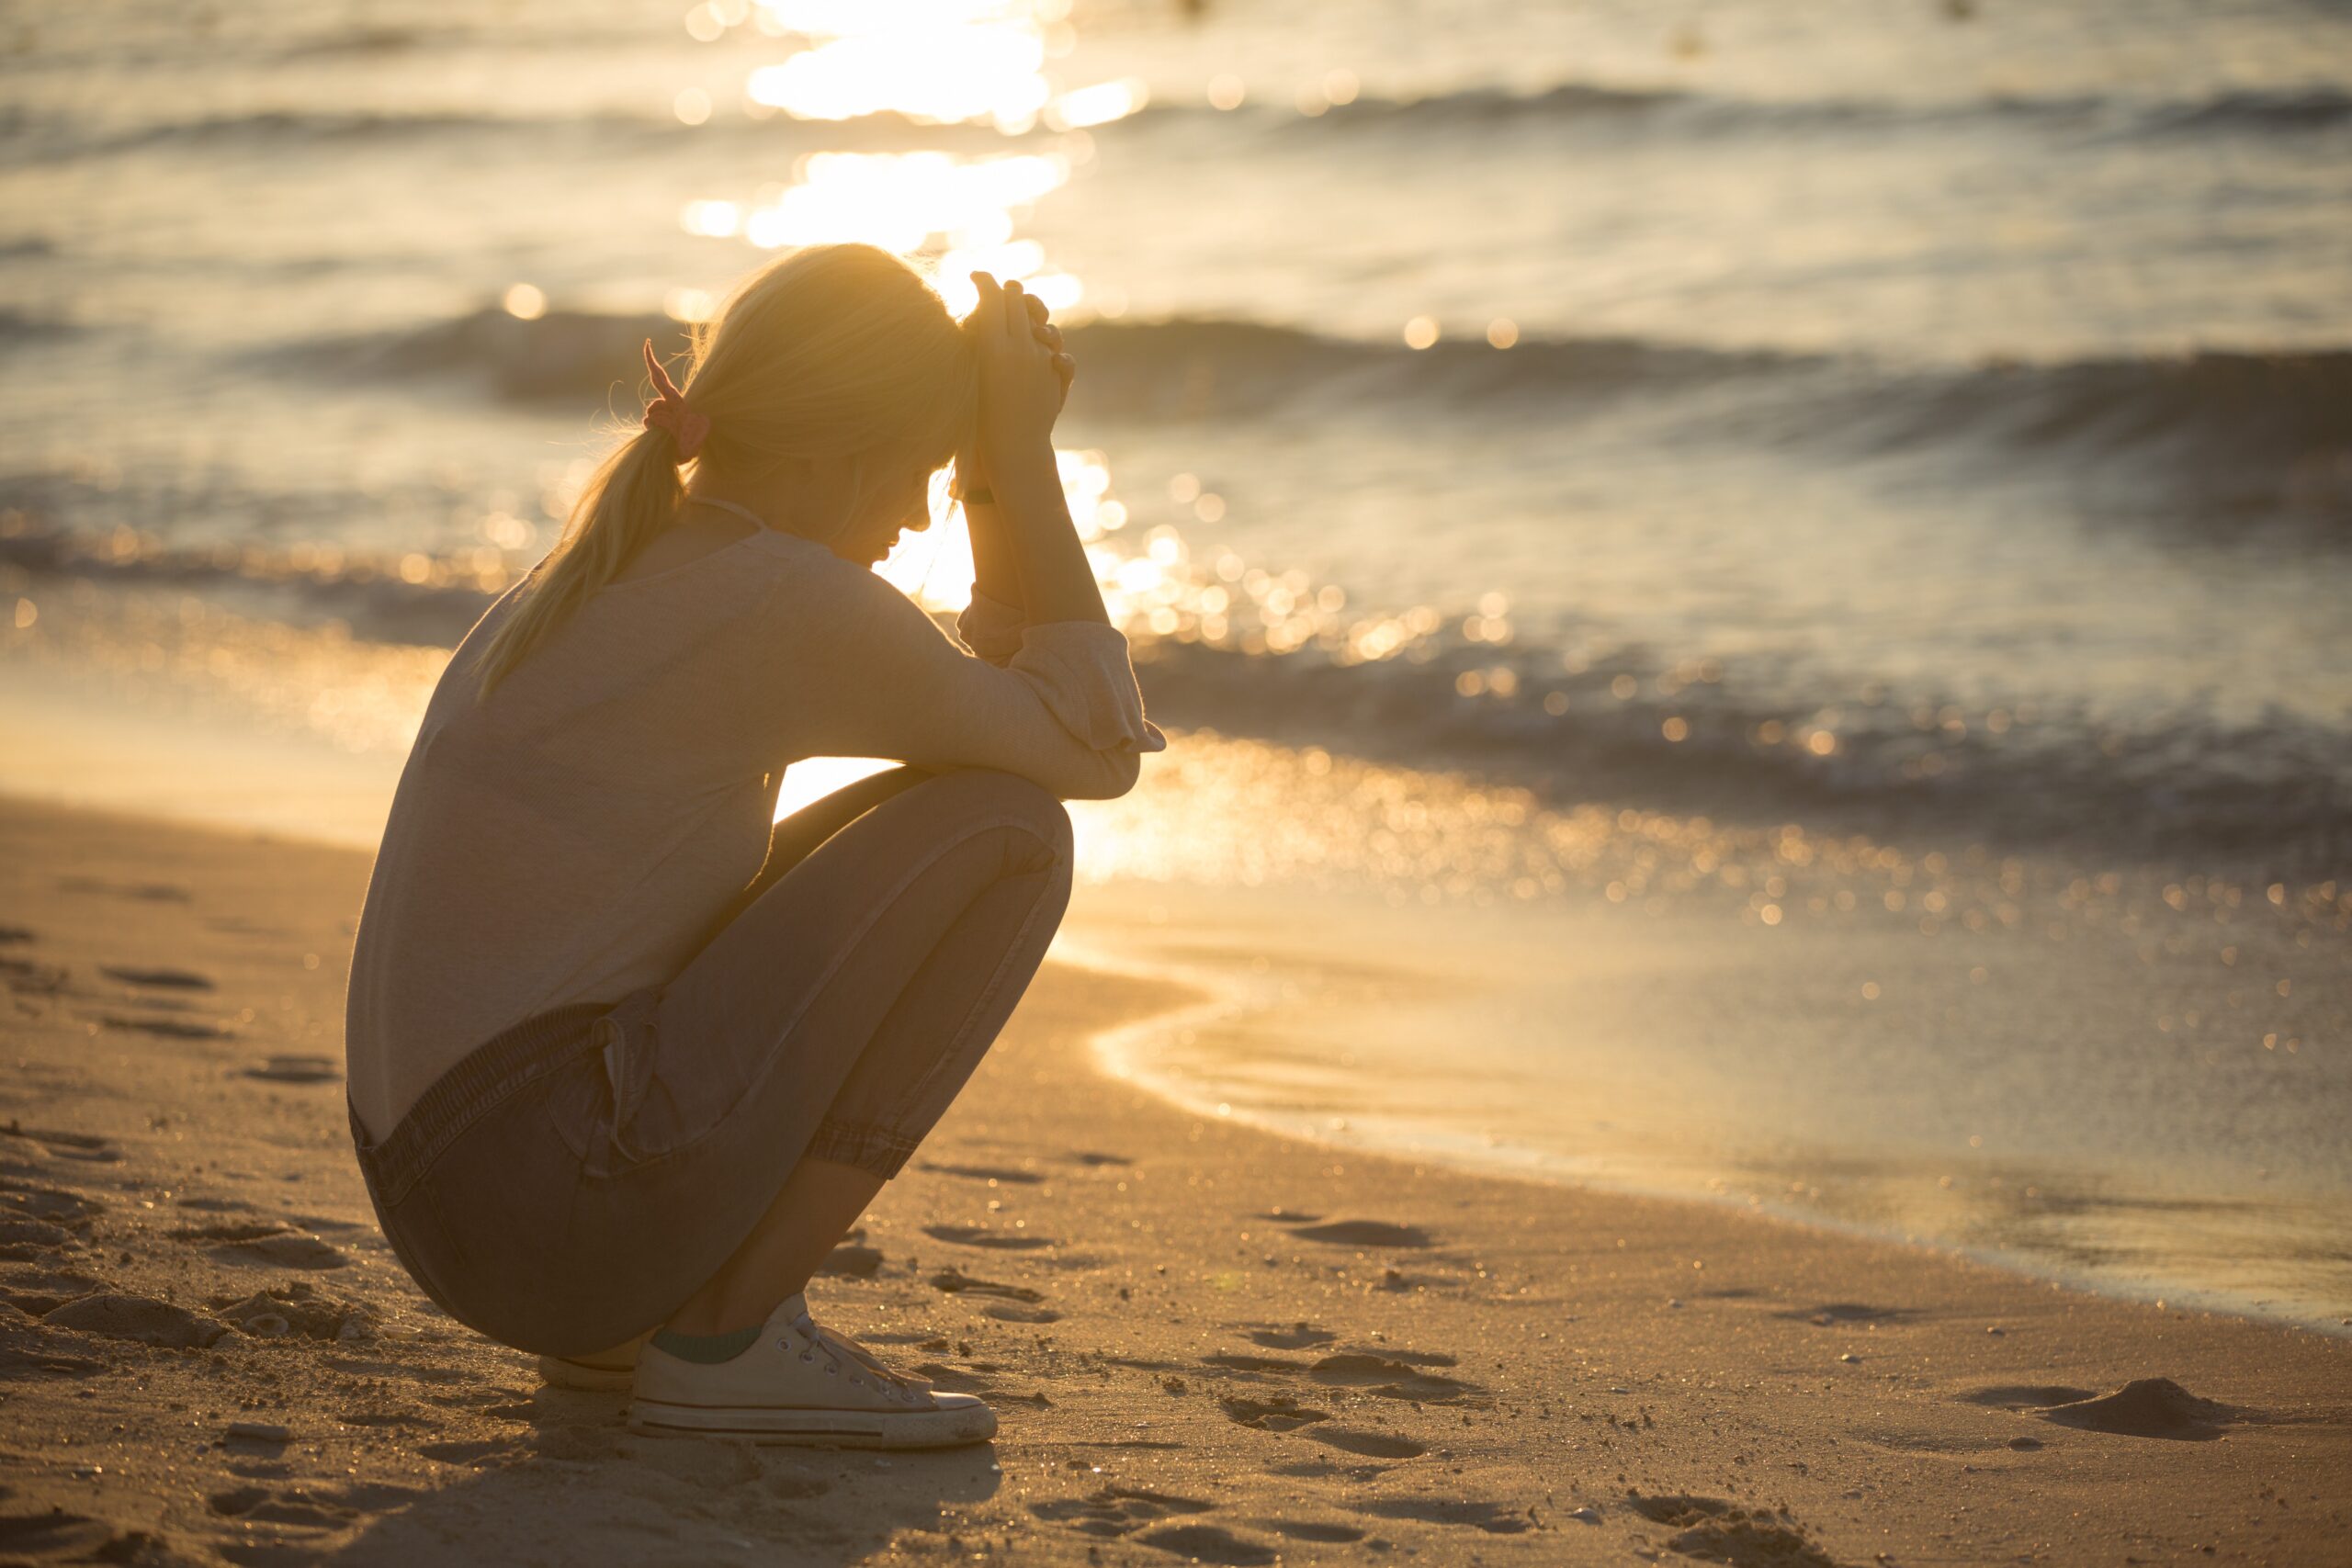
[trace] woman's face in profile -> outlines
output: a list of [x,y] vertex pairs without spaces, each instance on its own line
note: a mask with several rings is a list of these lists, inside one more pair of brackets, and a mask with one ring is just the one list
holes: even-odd
[[832,546],[837,554],[860,565],[871,565],[888,557],[902,532],[919,532],[931,525],[929,494],[932,477],[940,466],[924,459],[895,455],[875,460],[880,477],[859,512]]

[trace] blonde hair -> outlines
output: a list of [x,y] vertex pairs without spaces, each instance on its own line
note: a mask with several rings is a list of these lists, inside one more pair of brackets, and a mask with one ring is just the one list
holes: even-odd
[[[788,253],[743,279],[710,322],[692,327],[685,374],[676,377],[691,407],[710,420],[709,433],[694,459],[696,470],[756,481],[792,458],[899,450],[937,468],[949,461],[976,414],[977,366],[968,339],[929,279],[908,260],[871,244],[809,245]],[[673,434],[661,428],[628,431],[591,478],[558,541],[532,570],[519,604],[475,660],[479,700],[673,522],[685,494]]]

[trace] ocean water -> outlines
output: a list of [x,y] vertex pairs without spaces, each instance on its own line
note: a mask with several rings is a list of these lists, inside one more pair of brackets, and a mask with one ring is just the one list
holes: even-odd
[[[1245,988],[1286,899],[1338,897],[1401,975],[1442,949],[1488,978],[1433,1014],[1352,1004],[1301,953],[1286,1045],[1221,1024],[1122,1044],[1121,1066],[1193,1100],[1587,1179],[1747,1196],[1816,1218],[1945,1240],[2115,1288],[2196,1294],[2329,1325],[2352,1314],[2352,12],[2293,0],[1643,5],[895,3],[125,4],[7,12],[0,39],[0,784],[368,839],[447,648],[549,543],[611,417],[637,410],[636,341],[665,342],[776,245],[857,237],[925,255],[953,298],[973,265],[1026,278],[1066,321],[1081,371],[1060,436],[1074,507],[1174,751],[1136,796],[1080,813],[1090,877],[1109,892],[1159,889],[1196,964]],[[952,522],[909,540],[884,572],[943,611],[962,603],[970,560]],[[1430,1030],[1466,1033],[1459,1090],[1356,1104],[1428,1051]],[[1972,1201],[1991,1146],[2050,1205]],[[1740,993],[1777,998],[1770,1024],[1721,1010]],[[1664,1080],[1687,1113],[1642,1114]]]

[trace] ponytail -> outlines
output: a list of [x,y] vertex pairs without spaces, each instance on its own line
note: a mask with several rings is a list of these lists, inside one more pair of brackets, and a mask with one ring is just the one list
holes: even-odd
[[664,429],[648,429],[619,446],[595,472],[575,505],[563,536],[535,568],[520,604],[480,653],[473,666],[478,678],[477,703],[485,702],[494,685],[619,571],[635,554],[670,526],[684,498],[673,435]]

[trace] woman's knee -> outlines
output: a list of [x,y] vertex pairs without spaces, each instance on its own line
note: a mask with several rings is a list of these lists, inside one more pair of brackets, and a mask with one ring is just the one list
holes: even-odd
[[1031,834],[1054,860],[1067,863],[1074,859],[1073,828],[1066,804],[1047,788],[1025,777],[998,769],[972,768],[943,773],[930,787],[947,786],[964,809],[1015,821]]

